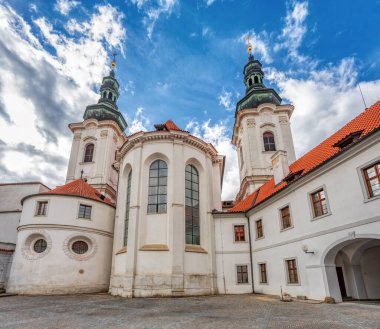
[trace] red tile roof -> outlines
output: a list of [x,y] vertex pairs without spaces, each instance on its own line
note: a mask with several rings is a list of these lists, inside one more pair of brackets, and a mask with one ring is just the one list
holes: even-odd
[[167,129],[170,130],[183,131],[171,120],[169,120],[164,123],[166,124],[164,124]]
[[44,192],[40,194],[68,195],[79,196],[98,201],[112,205],[114,204],[110,200],[106,198],[102,199],[99,192],[82,179],[78,179],[62,186],[60,186],[52,190]]
[[[371,106],[339,130],[320,144],[289,166],[290,172],[291,173],[302,171],[300,178],[317,167],[321,165],[337,154],[344,151],[345,148],[341,149],[336,145],[334,145],[351,134],[358,131],[362,131],[362,132],[359,138],[355,143],[361,140],[365,136],[372,132],[376,129],[380,128],[380,101]],[[230,212],[244,212],[259,204],[290,184],[284,181],[280,184],[275,186],[273,178],[233,207],[228,210]]]

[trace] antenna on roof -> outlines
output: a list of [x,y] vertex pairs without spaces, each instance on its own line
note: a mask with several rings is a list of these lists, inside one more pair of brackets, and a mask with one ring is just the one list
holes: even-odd
[[360,85],[360,83],[358,83],[358,85],[362,99],[365,107],[366,110],[367,108],[367,107],[362,91]]

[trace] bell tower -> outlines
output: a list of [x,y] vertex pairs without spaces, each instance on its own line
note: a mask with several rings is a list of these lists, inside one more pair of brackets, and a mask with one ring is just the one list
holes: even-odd
[[116,60],[115,62],[115,54],[112,63],[112,67],[108,75],[103,78],[100,90],[100,97],[97,104],[87,106],[83,118],[84,122],[69,124],[69,128],[74,133],[66,180],[66,184],[79,178],[86,179],[88,183],[98,190],[103,195],[115,202],[117,192],[118,174],[114,164],[116,161],[116,156],[119,149],[127,139],[124,131],[127,126],[127,123],[118,108],[117,103],[119,95],[119,84],[115,76]]
[[273,171],[271,157],[279,150],[285,151],[286,156],[289,164],[295,161],[295,153],[289,119],[293,113],[294,107],[289,104],[282,104],[282,99],[274,89],[268,88],[264,85],[264,74],[261,62],[253,57],[252,52],[252,46],[247,36],[248,44],[248,62],[244,67],[243,74],[244,72],[245,95],[236,105],[235,120],[232,142],[237,148],[239,164],[240,184],[240,191],[235,199],[240,200],[258,188],[273,177]]

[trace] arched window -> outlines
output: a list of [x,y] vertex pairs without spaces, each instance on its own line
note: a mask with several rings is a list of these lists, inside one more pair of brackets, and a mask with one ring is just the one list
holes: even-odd
[[103,98],[106,98],[107,96],[107,94],[105,90],[103,93]]
[[94,148],[94,144],[88,144],[85,149],[84,160],[84,162],[92,162],[93,160]]
[[248,81],[249,86],[253,85],[252,84],[252,80],[251,77]]
[[265,132],[263,135],[264,147],[265,151],[274,151],[276,150],[274,136],[272,132]]
[[148,203],[148,213],[166,213],[167,209],[167,165],[165,161],[161,160],[155,160],[151,165],[149,171],[149,180]]
[[116,96],[114,96],[113,99],[114,102],[116,102]]
[[124,235],[124,246],[127,246],[128,236],[129,218],[130,204],[131,188],[132,170],[131,170],[128,175],[127,184],[127,189],[126,208],[125,218]]
[[259,83],[259,80],[257,76],[254,77],[254,82],[255,84]]
[[108,99],[112,100],[112,94],[113,93],[109,92],[108,97]]
[[200,245],[200,227],[199,204],[199,175],[197,169],[191,165],[187,165],[185,171],[185,213],[186,235],[186,244]]

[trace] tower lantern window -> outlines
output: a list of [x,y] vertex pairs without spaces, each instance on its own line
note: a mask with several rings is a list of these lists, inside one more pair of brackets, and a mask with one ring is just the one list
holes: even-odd
[[252,81],[251,77],[248,81],[248,85],[251,86],[252,86]]
[[108,97],[108,99],[112,100],[112,94],[113,93],[109,92]]
[[259,80],[257,76],[254,77],[254,82],[255,84],[259,83]]

